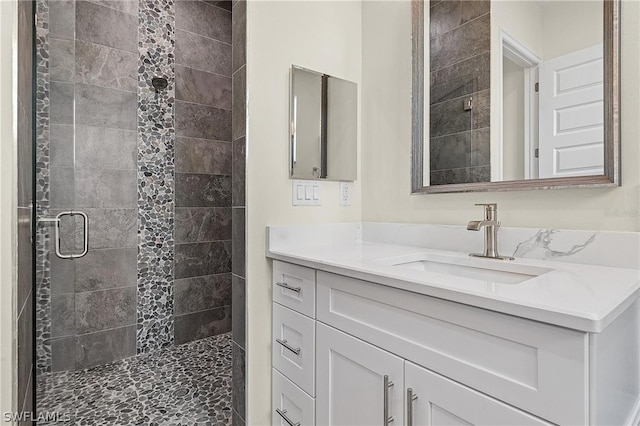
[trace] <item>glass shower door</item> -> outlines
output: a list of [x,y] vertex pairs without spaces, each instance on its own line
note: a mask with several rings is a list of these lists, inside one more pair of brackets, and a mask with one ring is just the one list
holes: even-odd
[[[138,202],[136,161],[137,151],[137,44],[126,39],[126,46],[112,46],[119,34],[104,30],[105,39],[93,38],[90,23],[119,12],[90,2],[70,0],[58,1],[36,0],[35,82],[36,116],[35,178],[36,192],[36,342],[37,411],[75,415],[77,400],[87,397],[96,385],[90,374],[80,374],[136,354],[136,313]],[[128,21],[137,22],[137,16],[127,16]]]

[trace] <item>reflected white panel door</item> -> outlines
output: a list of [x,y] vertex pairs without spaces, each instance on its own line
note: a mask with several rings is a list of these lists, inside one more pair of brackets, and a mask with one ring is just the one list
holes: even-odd
[[539,150],[540,178],[598,175],[604,174],[604,147],[603,70],[603,45],[598,45],[545,61],[540,65],[539,86],[540,118]]
[[407,412],[407,426],[424,426],[503,425],[507,426],[520,425],[549,425],[551,424],[513,407],[414,364],[406,361],[405,366],[405,387],[412,390],[413,401],[408,401],[409,393],[407,393],[407,404],[412,404]]
[[[316,347],[317,376],[316,381],[316,425],[368,426],[377,425],[400,426],[404,424],[403,395],[403,359],[358,339],[318,322],[316,333],[317,338]],[[393,384],[384,389],[384,379],[385,374]],[[387,420],[385,421],[385,400],[387,400]]]

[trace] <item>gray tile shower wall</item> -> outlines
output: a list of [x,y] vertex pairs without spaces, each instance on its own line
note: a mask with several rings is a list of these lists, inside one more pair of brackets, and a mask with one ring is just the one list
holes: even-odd
[[[490,87],[490,1],[477,1],[451,0],[432,3],[430,9],[430,167],[430,181],[431,185],[490,181],[489,143]],[[465,111],[464,102],[473,97],[473,109]]]
[[231,169],[231,143],[225,142],[202,139],[196,139],[185,137],[178,137],[176,143],[176,168],[180,170],[184,173],[195,173],[200,172],[208,174],[213,174],[222,175],[229,174]]
[[[136,265],[136,151],[135,114],[137,103],[135,88],[127,79],[137,74],[137,61],[131,61],[135,53],[118,50],[113,37],[137,38],[136,26],[123,28],[116,37],[108,26],[94,26],[92,22],[107,19],[137,22],[137,12],[130,16],[110,8],[84,2],[44,2],[39,2],[39,22],[47,23],[45,8],[49,9],[50,34],[43,33],[41,42],[48,41],[51,47],[49,54],[49,74],[56,96],[51,97],[51,108],[55,111],[50,118],[51,133],[49,141],[43,134],[38,160],[43,170],[50,169],[51,181],[51,206],[60,209],[83,209],[90,217],[90,252],[86,257],[75,260],[63,260],[46,253],[49,261],[38,266],[39,274],[50,275],[51,300],[41,307],[38,322],[49,328],[51,340],[41,342],[45,371],[95,365],[113,360],[100,344],[96,336],[113,335],[120,338],[119,326],[136,327],[130,308],[135,307]],[[135,341],[129,333],[130,342],[120,342],[118,358],[135,355]],[[39,58],[39,71],[47,72],[47,63]],[[40,202],[47,201],[46,188],[43,184]],[[39,79],[38,91],[46,95],[46,88]],[[46,110],[41,109],[38,116],[46,122]],[[57,210],[38,213],[43,216],[57,213]],[[49,143],[50,159],[43,156]],[[90,324],[82,323],[85,317],[91,318]],[[100,305],[99,315],[91,310]],[[81,30],[74,32],[75,25]]]
[[[230,2],[154,0],[109,1],[37,0],[37,177],[38,217],[47,217],[67,209],[79,209],[89,214],[89,253],[81,259],[63,260],[50,253],[52,227],[39,226],[37,238],[37,329],[38,373],[90,367],[231,330],[232,280],[232,180],[234,145],[232,138],[232,31]],[[64,250],[81,248],[81,225],[67,221],[62,223]],[[150,83],[154,76],[168,79],[168,88],[156,92]]]
[[231,201],[232,197],[232,150],[231,127],[232,90],[231,67],[231,11],[217,4],[198,1],[178,1],[175,6],[176,26],[175,40],[176,48],[176,141],[175,164],[176,171],[175,190],[175,272],[174,295],[176,344],[231,331],[231,249],[232,227]]
[[75,0],[69,0],[51,1],[41,0],[39,5],[44,9],[38,9],[38,17],[47,18],[46,20],[38,20],[38,24],[48,24],[49,31],[49,35],[56,38],[63,39],[73,40],[75,32]]
[[232,341],[232,395],[233,423],[235,425],[245,424],[246,414],[246,385],[245,387],[246,360],[245,349],[241,348],[239,345]]
[[[134,53],[138,51],[137,34],[138,21],[137,10],[127,10],[132,13],[128,13],[98,4],[87,1],[76,1],[76,27],[75,29],[76,39],[120,50]],[[111,2],[110,6],[116,2]]]
[[[83,335],[78,335],[75,339],[75,353],[71,356],[75,356],[75,369],[83,369],[112,362],[130,357],[136,353],[136,325],[122,327]],[[54,366],[56,362],[56,358],[54,356]]]
[[17,212],[18,246],[17,250],[18,268],[17,296],[13,310],[17,316],[17,368],[16,372],[18,393],[13,408],[23,412],[33,411],[32,403],[33,379],[35,372],[33,354],[33,282],[31,230],[32,204],[33,200],[32,179],[33,168],[32,164],[33,150],[32,114],[34,106],[32,99],[32,63],[33,29],[33,2],[18,2],[18,120],[17,135],[18,141],[17,168],[18,172],[17,185],[17,193],[18,207]]
[[232,27],[233,50],[232,55],[232,80],[233,84],[232,113],[232,179],[231,183],[232,201],[232,334],[232,402],[233,414],[232,421],[234,426],[244,426],[246,417],[246,388],[245,384],[246,344],[246,290],[247,286],[245,266],[245,227],[246,205],[245,189],[246,161],[246,58],[246,18],[247,10],[245,0],[237,0],[233,2]]
[[76,41],[75,54],[75,77],[77,82],[91,85],[95,85],[107,88],[123,90],[136,93],[137,89],[137,54],[135,53],[116,49],[88,42]]
[[[47,306],[51,341],[44,343],[51,357],[47,368],[55,370],[91,366],[136,354],[134,333],[123,333],[122,329],[136,329],[136,283],[137,269],[135,259],[137,240],[136,113],[138,100],[136,91],[137,69],[137,7],[120,10],[84,1],[46,2],[49,7],[50,32],[47,37],[51,47],[49,70],[52,88],[50,126],[50,207],[58,209],[81,209],[89,215],[90,237],[90,253],[81,259],[65,260],[50,255],[51,303]],[[103,340],[119,341],[119,351],[104,350]],[[82,234],[79,229],[74,235],[76,240]],[[77,242],[68,249],[80,247]],[[48,215],[58,213],[52,209]],[[64,231],[74,233],[74,228]]]

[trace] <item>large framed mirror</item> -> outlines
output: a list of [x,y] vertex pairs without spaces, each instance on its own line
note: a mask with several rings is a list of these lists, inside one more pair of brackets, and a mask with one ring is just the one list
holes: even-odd
[[614,187],[620,185],[620,136],[619,113],[620,86],[619,57],[620,30],[619,25],[620,0],[412,0],[412,193],[430,193],[527,190],[578,187]]

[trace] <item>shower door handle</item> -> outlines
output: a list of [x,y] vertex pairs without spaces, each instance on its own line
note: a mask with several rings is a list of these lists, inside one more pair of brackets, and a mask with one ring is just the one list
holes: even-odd
[[[72,211],[64,211],[57,214],[55,218],[48,218],[40,219],[39,222],[54,223],[55,229],[55,250],[57,256],[63,259],[71,259],[80,258],[86,255],[88,251],[88,216],[83,212],[70,210]],[[60,228],[61,218],[68,215],[72,217],[78,215],[83,217],[83,251],[80,253],[72,253],[66,254],[62,253],[61,249]]]

